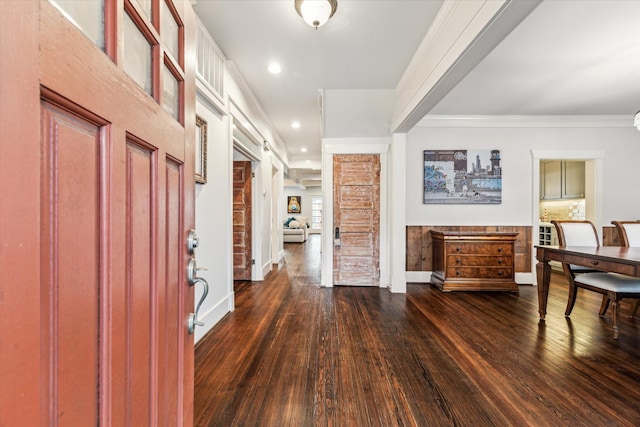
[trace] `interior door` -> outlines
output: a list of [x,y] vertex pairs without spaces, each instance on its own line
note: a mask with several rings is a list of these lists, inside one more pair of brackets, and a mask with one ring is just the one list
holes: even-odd
[[333,155],[334,191],[334,265],[333,279],[334,285],[379,286],[380,277],[379,262],[380,198],[380,155],[354,154],[352,155]]
[[[28,249],[11,254],[2,251],[1,266],[15,262],[17,270],[2,279],[3,287],[21,289],[5,295],[2,304],[1,424],[6,425],[86,426],[91,425],[192,425],[193,381],[193,341],[185,326],[195,298],[186,280],[186,235],[194,223],[194,110],[194,71],[184,67],[183,55],[193,53],[193,17],[189,3],[151,1],[147,19],[144,9],[127,1],[106,3],[97,18],[104,23],[103,45],[82,32],[49,2],[2,2],[1,22],[4,53],[9,51],[14,61],[2,61],[2,131],[0,168],[3,172],[1,245],[18,248],[28,242]],[[131,36],[132,27],[149,51],[148,87],[142,87],[125,63],[132,58],[131,46],[125,46],[123,37]],[[4,91],[8,75],[21,79],[11,82],[25,91]],[[171,33],[177,37],[178,51],[168,54]],[[17,328],[8,328],[5,322],[8,314],[16,325],[29,319]],[[25,37],[25,42],[5,47],[5,35],[12,42]],[[21,230],[22,235],[5,232],[12,223]],[[6,176],[14,188],[7,192]],[[164,31],[168,24],[179,32]],[[9,113],[11,104],[19,113]]]
[[252,215],[252,169],[251,161],[234,161],[233,172],[233,248],[234,270],[234,280],[251,280],[252,260],[252,225],[251,221]]

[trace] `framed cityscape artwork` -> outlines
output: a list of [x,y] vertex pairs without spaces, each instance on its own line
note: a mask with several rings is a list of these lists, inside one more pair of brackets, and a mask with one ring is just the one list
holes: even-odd
[[502,200],[502,171],[500,150],[424,150],[423,155],[424,181],[423,204],[500,204]]

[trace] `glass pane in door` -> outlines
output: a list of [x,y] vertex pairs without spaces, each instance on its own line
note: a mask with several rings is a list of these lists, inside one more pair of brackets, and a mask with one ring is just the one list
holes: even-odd
[[170,10],[165,0],[162,0],[162,20],[160,32],[162,39],[167,47],[168,50],[177,62],[179,59],[179,27]]
[[137,82],[147,93],[152,94],[152,47],[134,22],[126,12],[124,15],[124,71]]
[[105,47],[104,38],[104,0],[88,0],[84,1],[72,0],[49,0],[67,19],[79,29],[100,49],[104,51]]
[[179,120],[179,104],[180,100],[179,91],[179,83],[169,68],[165,65],[163,68],[162,88],[163,86],[162,99],[162,104],[165,110],[171,114],[174,119]]

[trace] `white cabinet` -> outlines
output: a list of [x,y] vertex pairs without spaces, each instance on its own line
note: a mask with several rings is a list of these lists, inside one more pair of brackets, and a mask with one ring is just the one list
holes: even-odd
[[540,195],[541,200],[569,199],[584,198],[585,188],[585,161],[566,161],[554,160],[552,161],[541,161],[541,170]]

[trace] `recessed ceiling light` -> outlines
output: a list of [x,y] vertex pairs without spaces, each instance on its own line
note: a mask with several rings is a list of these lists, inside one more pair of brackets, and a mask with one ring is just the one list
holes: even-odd
[[300,128],[300,126],[301,126],[299,122],[295,121],[293,123],[292,121],[291,127],[294,128]]
[[299,151],[303,152],[307,152],[307,148],[304,147]]
[[279,74],[282,70],[281,66],[277,63],[275,62],[271,62],[268,67],[268,71],[273,74]]

